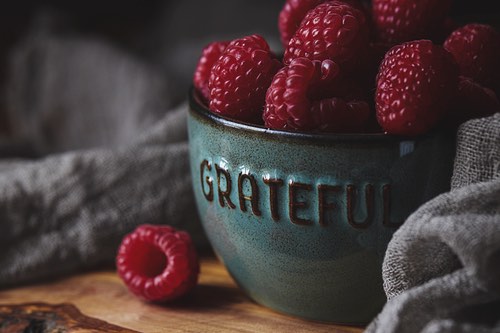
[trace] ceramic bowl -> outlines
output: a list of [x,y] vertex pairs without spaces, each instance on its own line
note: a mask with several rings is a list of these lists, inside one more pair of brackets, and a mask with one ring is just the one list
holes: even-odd
[[215,252],[239,286],[255,301],[280,312],[308,319],[347,324],[366,324],[380,311],[386,299],[382,288],[381,267],[385,250],[395,230],[419,205],[449,188],[454,149],[453,136],[446,133],[435,133],[417,138],[404,138],[381,134],[311,134],[272,130],[223,118],[210,112],[202,103],[195,92],[191,90],[188,123],[192,180],[198,210],[204,229]]

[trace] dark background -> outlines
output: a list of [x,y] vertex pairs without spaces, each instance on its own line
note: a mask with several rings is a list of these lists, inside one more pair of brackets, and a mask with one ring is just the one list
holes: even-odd
[[[90,0],[85,1],[77,0],[72,1],[58,0],[25,0],[4,2],[0,9],[0,41],[3,53],[33,26],[33,22],[40,12],[49,12],[60,17],[56,27],[61,33],[95,35],[108,39],[112,42],[152,61],[163,63],[162,59],[155,59],[158,48],[173,47],[185,40],[192,40],[201,42],[208,41],[212,38],[223,37],[234,38],[247,33],[259,33],[270,39],[270,43],[275,42],[278,36],[277,25],[277,16],[284,2],[283,0],[230,0],[197,1],[123,0],[108,0],[104,1]],[[500,13],[493,0],[458,1],[454,0],[451,16],[460,22],[478,21],[496,25],[500,20]],[[279,49],[281,45],[273,45]]]
[[[276,52],[282,52],[277,27],[277,17],[285,1],[256,0],[170,1],[151,0],[147,1],[131,0],[84,1],[46,0],[5,1],[0,10],[0,129],[5,129],[7,123],[1,116],[7,54],[24,36],[41,25],[49,25],[51,30],[62,36],[75,36],[87,38],[99,38],[158,68],[171,78],[175,78],[180,92],[185,91],[189,88],[192,73],[202,47],[212,40],[231,39],[254,33],[262,34]],[[488,23],[497,26],[500,21],[499,11],[494,8],[495,1],[488,0],[462,1],[455,0],[451,14],[457,23],[466,22],[477,22]],[[48,24],[41,22],[47,17],[51,18]],[[179,101],[186,95],[179,93]]]

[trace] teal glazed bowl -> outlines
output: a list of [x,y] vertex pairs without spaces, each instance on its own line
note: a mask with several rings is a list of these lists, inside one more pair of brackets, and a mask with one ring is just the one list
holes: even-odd
[[387,245],[397,227],[421,204],[449,188],[454,152],[454,136],[446,133],[434,133],[420,138],[403,138],[380,134],[309,134],[272,130],[223,118],[210,112],[202,103],[195,92],[191,90],[188,124],[192,181],[198,210],[204,229],[215,252],[239,286],[256,302],[283,313],[307,319],[345,324],[366,325],[380,311],[386,300],[382,284],[381,267]]

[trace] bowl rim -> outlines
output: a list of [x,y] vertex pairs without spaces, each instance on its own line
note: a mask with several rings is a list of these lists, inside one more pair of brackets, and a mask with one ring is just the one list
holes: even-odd
[[363,142],[367,143],[380,142],[389,142],[416,141],[423,138],[430,137],[430,132],[419,136],[403,136],[384,133],[320,133],[316,132],[312,133],[270,129],[263,126],[249,123],[228,118],[212,112],[203,102],[195,87],[191,86],[188,93],[189,111],[191,114],[211,123],[224,127],[270,137],[277,137],[285,139],[296,139],[309,141],[312,140],[322,142]]

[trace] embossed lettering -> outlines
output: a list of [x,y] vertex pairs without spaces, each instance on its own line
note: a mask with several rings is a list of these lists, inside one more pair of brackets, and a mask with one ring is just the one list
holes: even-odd
[[[261,216],[261,213],[258,207],[259,201],[259,190],[255,179],[252,175],[240,173],[238,179],[238,190],[240,209],[243,211],[248,211],[245,204],[245,200],[250,201],[252,209],[253,214],[257,216]],[[249,196],[244,195],[243,190],[243,184],[245,180],[249,180],[251,187],[251,195]]]
[[269,200],[270,208],[272,219],[276,222],[280,220],[279,209],[278,210],[279,205],[278,200],[278,188],[282,186],[283,186],[283,180],[279,179],[274,179],[264,178],[263,180],[265,184],[269,185],[269,193],[270,195]]
[[[236,207],[230,198],[230,195],[232,187],[232,181],[229,172],[225,169],[220,167],[219,165],[215,164],[215,168],[217,173],[218,193],[218,197],[220,206],[225,207],[224,198],[227,203],[229,207],[234,209]],[[221,175],[223,175],[226,181],[226,188],[224,192],[221,188]]]
[[[327,227],[334,223],[348,223],[352,228],[361,229],[367,229],[375,223],[380,223],[387,228],[398,228],[404,221],[390,221],[403,213],[403,209],[392,212],[393,196],[391,184],[378,182],[358,184],[354,182],[343,185],[345,180],[333,180],[332,183],[324,182],[303,183],[295,181],[292,175],[287,175],[288,184],[284,178],[273,178],[267,173],[259,179],[260,175],[245,167],[237,167],[233,169],[225,162],[215,163],[208,158],[201,161],[199,172],[201,190],[206,200],[213,203],[217,194],[220,207],[235,209],[238,204],[241,211],[259,217],[263,215],[261,204],[262,194],[260,186],[267,186],[269,190],[269,209],[268,213],[274,222],[278,222],[284,219],[296,225],[307,226],[312,226],[317,223],[322,227]],[[237,183],[233,184],[237,177]]]
[[359,222],[355,221],[354,214],[356,203],[356,193],[357,191],[355,186],[351,184],[352,185],[347,185],[347,217],[349,224],[355,228],[362,229],[368,228],[373,221],[374,201],[374,190],[373,185],[369,184],[365,185],[365,200],[366,216],[363,222]]
[[[213,181],[211,177],[209,176],[204,177],[204,173],[205,169],[209,171],[213,170],[209,161],[205,159],[206,160],[203,160],[200,166],[200,175],[202,191],[205,197],[208,201],[213,201]],[[209,189],[208,193],[206,193],[204,183],[205,181],[208,186],[208,190]]]
[[326,217],[326,211],[331,210],[335,208],[335,204],[332,202],[327,202],[326,198],[328,193],[333,192],[338,192],[341,190],[341,186],[336,186],[320,184],[318,187],[319,214],[319,224],[322,226],[327,226]]
[[383,193],[383,225],[387,227],[396,228],[400,226],[403,222],[404,221],[396,222],[391,222],[390,220],[391,204],[391,185],[389,184],[385,184],[382,189]]
[[307,202],[303,201],[297,201],[297,196],[298,190],[312,191],[312,186],[309,184],[300,183],[291,181],[289,184],[289,214],[291,222],[295,224],[302,225],[311,225],[314,223],[310,220],[297,217],[297,208],[307,208],[308,206]]

